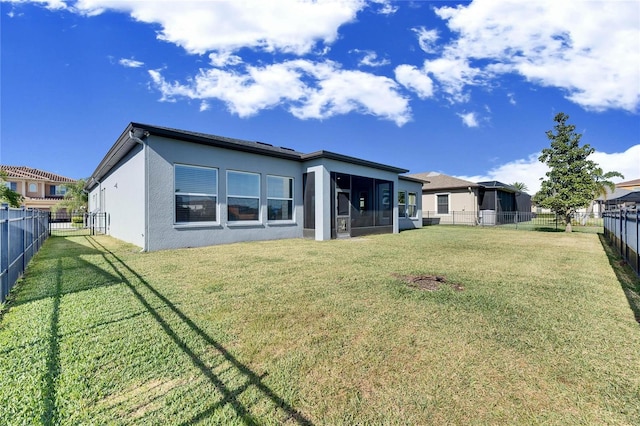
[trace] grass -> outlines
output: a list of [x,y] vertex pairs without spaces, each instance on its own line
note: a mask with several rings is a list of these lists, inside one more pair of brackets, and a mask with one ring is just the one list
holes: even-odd
[[[508,230],[441,226],[389,235],[325,242],[286,240],[145,253],[109,237],[50,238],[29,267],[0,322],[0,399],[4,424],[464,424],[636,424],[640,416],[640,326],[634,319],[633,296],[640,286],[596,234],[515,232]],[[463,292],[445,284],[432,293],[409,287],[398,277],[433,273],[463,286]]]

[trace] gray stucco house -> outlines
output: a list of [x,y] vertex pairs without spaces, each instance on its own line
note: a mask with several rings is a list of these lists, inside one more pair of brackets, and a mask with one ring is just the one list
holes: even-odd
[[306,154],[290,149],[266,144],[137,123],[130,123],[97,167],[87,183],[90,212],[108,212],[108,234],[141,247],[146,251],[186,247],[193,247],[247,241],[306,237],[318,240],[352,237],[380,233],[393,233],[422,226],[421,180],[403,175],[409,170],[325,151]]

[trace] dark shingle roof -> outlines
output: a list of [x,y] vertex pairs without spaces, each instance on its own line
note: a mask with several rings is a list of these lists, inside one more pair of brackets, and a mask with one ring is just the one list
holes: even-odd
[[319,151],[307,154],[288,148],[274,146],[265,142],[250,141],[203,133],[131,122],[108,152],[90,177],[85,188],[89,190],[96,186],[100,179],[104,176],[140,142],[141,144],[143,138],[151,135],[159,137],[164,137],[176,140],[234,150],[302,162],[322,158],[331,159],[397,173],[405,173],[409,170],[326,151]]

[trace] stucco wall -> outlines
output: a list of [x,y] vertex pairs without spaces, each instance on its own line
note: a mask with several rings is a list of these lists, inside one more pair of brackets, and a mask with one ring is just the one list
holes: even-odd
[[[320,158],[304,162],[305,171],[315,171],[324,170],[328,172],[323,174],[316,173],[316,221],[319,213],[318,209],[322,209],[324,218],[330,218],[331,214],[330,185],[326,182],[322,183],[318,183],[319,175],[329,178],[329,173],[334,172],[385,180],[393,182],[394,191],[393,202],[393,219],[393,233],[399,232],[398,209],[397,199],[398,183],[398,174],[392,172],[344,162],[332,159],[324,158]],[[316,223],[316,239],[320,239],[317,235],[322,231],[318,231],[318,223]],[[330,233],[331,224],[329,219],[328,226]],[[319,194],[320,189],[325,193]],[[328,232],[325,227],[324,232]],[[417,190],[418,194],[421,191]]]
[[[398,191],[404,191],[408,193],[416,193],[417,213],[416,217],[400,217],[398,222],[399,226],[399,230],[403,230],[421,228],[423,224],[422,219],[423,218],[422,211],[422,199],[421,195],[422,183],[414,182],[402,179],[398,179]],[[397,195],[396,197],[396,204],[397,202]]]
[[477,190],[472,188],[470,192],[468,189],[456,189],[452,190],[447,190],[437,191],[433,193],[427,193],[422,196],[424,212],[429,212],[429,216],[448,216],[437,213],[437,195],[449,194],[449,215],[453,212],[467,212],[474,213],[478,211]]
[[115,166],[89,194],[89,212],[99,211],[108,213],[108,234],[114,237],[144,248],[145,244],[144,165],[144,153],[142,145],[137,145],[129,154]]
[[[149,148],[149,229],[148,250],[154,250],[185,247],[194,247],[245,241],[291,238],[301,238],[303,234],[302,187],[302,168],[300,162],[185,142],[181,142],[155,136],[151,136],[146,141]],[[218,203],[217,222],[213,224],[175,224],[174,215],[174,166],[176,164],[211,167],[218,169],[218,180],[217,197]],[[256,222],[228,222],[226,201],[227,197],[227,170],[250,172],[260,174],[260,220]],[[267,174],[294,178],[293,202],[294,206],[293,220],[285,222],[271,222],[267,220],[267,196],[266,181]]]

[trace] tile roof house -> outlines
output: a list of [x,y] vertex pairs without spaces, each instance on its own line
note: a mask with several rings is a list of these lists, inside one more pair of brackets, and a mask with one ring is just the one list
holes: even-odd
[[76,180],[53,173],[25,166],[18,166],[0,165],[0,170],[5,173],[7,186],[20,194],[24,197],[23,204],[26,208],[34,208],[42,210],[50,210],[52,206],[60,202],[63,198],[66,191],[65,184],[71,184],[76,182]]
[[396,233],[401,230],[422,226],[420,194],[422,181],[402,175],[408,170],[326,151],[319,151],[307,154],[269,144],[131,122],[105,156],[89,179],[85,188],[89,193],[89,212],[106,212],[109,216],[108,234],[136,245],[147,251],[174,248],[203,246],[244,241],[307,237],[321,240],[352,237],[377,233]]

